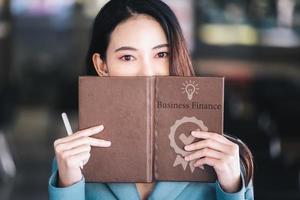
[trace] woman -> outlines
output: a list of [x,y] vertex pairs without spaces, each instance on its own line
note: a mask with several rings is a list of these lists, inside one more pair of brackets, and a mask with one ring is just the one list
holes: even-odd
[[[106,124],[77,132],[71,136],[59,139],[54,142],[54,146],[56,157],[53,168],[53,173],[49,181],[49,191],[50,199],[125,199],[226,199],[230,200],[241,199],[253,199],[253,190],[251,184],[253,168],[251,153],[242,142],[228,136],[224,137],[216,133],[193,131],[192,136],[204,139],[186,146],[184,150],[194,152],[184,158],[188,161],[196,160],[195,167],[201,167],[207,164],[215,169],[218,180],[214,183],[182,182],[132,183],[85,183],[80,167],[89,161],[91,147],[96,148],[109,148],[112,142],[90,137],[101,132]],[[101,9],[94,22],[92,37],[87,58],[89,70],[94,69],[99,76],[151,76],[155,75],[188,76],[195,76],[179,24],[174,14],[167,5],[159,0],[111,0]]]

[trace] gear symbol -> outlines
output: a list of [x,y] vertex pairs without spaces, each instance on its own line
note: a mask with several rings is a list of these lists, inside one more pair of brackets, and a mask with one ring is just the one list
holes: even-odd
[[193,123],[199,126],[200,130],[207,131],[208,131],[208,129],[205,125],[202,120],[200,120],[195,117],[183,117],[182,119],[178,120],[176,120],[174,124],[170,127],[170,133],[169,135],[170,145],[174,150],[177,153],[175,154],[180,154],[181,156],[185,156],[189,153],[178,147],[178,146],[175,141],[175,134],[178,127],[183,124],[188,122]]

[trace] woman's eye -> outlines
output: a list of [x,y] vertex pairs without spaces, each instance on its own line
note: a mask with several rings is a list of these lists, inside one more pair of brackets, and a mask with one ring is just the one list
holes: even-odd
[[168,57],[169,53],[167,52],[162,52],[158,53],[156,57],[161,58],[163,58]]
[[125,61],[133,61],[135,58],[133,56],[129,55],[124,55],[126,56],[122,56],[121,59]]

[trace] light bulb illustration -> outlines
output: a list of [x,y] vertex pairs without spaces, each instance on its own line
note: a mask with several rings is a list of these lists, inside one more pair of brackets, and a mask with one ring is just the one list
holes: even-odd
[[187,96],[189,100],[192,100],[194,94],[198,94],[197,90],[199,90],[198,86],[197,88],[198,84],[195,83],[195,81],[189,80],[190,81],[185,81],[183,84],[184,87],[180,89],[184,90],[183,91],[183,93],[187,93],[188,96]]

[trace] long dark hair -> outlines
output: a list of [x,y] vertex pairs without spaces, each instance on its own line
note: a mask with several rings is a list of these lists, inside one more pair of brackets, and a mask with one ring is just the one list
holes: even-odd
[[[86,58],[87,70],[87,75],[96,75],[96,74],[92,60],[93,53],[99,53],[102,60],[106,61],[106,52],[110,39],[111,34],[117,25],[133,16],[137,14],[145,14],[151,16],[159,22],[165,33],[170,47],[170,76],[195,76],[195,74],[182,31],[178,21],[172,10],[163,2],[159,0],[111,0],[101,8],[94,21],[93,26],[91,39],[87,56]],[[244,173],[247,185],[253,176],[253,164],[251,152],[246,145],[239,140],[233,138],[229,138],[234,142],[238,144],[240,148],[240,153],[242,165],[245,170],[245,175]]]
[[90,75],[96,75],[92,60],[93,53],[99,53],[103,61],[106,57],[106,52],[110,39],[111,34],[117,25],[136,14],[145,14],[151,16],[159,22],[165,33],[167,38],[170,49],[170,75],[177,76],[193,76],[195,75],[185,41],[180,26],[176,17],[172,10],[163,2],[159,0],[111,0],[100,10],[94,21],[91,39],[87,57],[86,59],[87,67],[87,73]]

